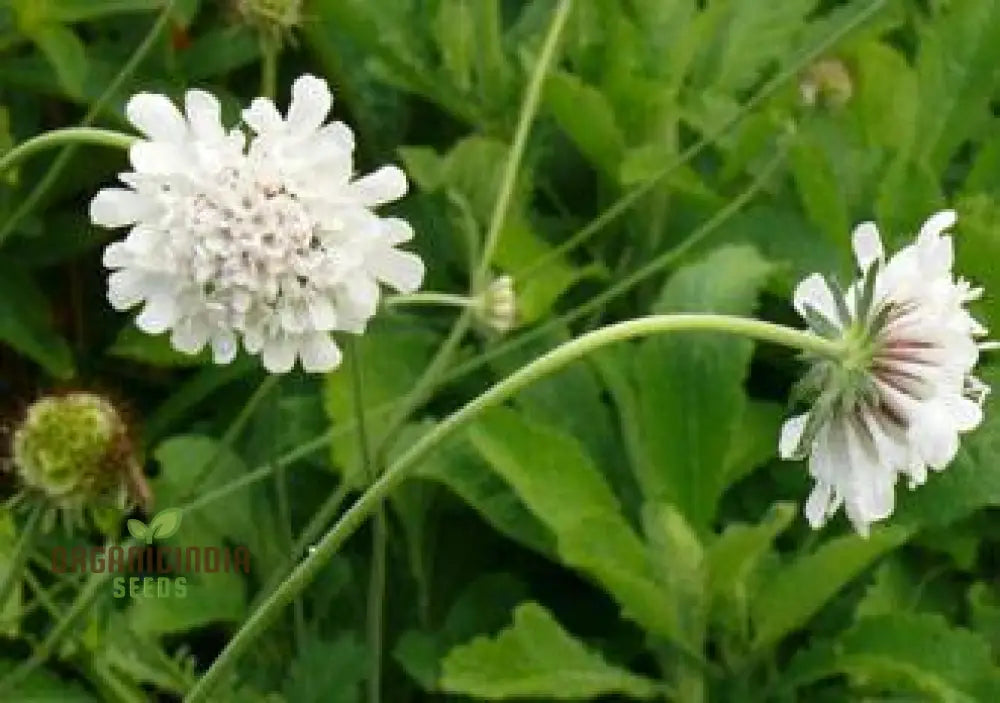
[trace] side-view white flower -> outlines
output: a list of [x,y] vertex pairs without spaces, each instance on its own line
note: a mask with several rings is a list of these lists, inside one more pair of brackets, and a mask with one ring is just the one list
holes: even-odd
[[412,228],[402,219],[376,216],[372,208],[403,197],[408,185],[403,171],[388,165],[362,178],[353,178],[353,133],[341,122],[324,123],[332,105],[332,95],[324,80],[305,74],[294,82],[288,114],[283,117],[270,99],[258,98],[242,114],[249,131],[223,128],[218,99],[198,89],[186,92],[183,115],[165,96],[145,93],[134,96],[125,107],[128,120],[146,137],[130,149],[131,172],[119,175],[126,188],[106,188],[94,197],[90,210],[93,223],[110,228],[130,226],[128,237],[105,248],[104,263],[110,270],[108,298],[115,309],[124,310],[145,303],[135,325],[151,334],[169,331],[174,348],[193,355],[210,343],[216,363],[229,363],[236,355],[240,339],[249,353],[260,353],[267,371],[288,372],[299,359],[305,371],[328,371],[339,365],[342,356],[331,335],[334,330],[361,333],[377,308],[381,283],[406,294],[419,288],[425,270],[419,256],[395,248],[413,237]]
[[816,273],[803,280],[795,290],[793,303],[815,333],[841,341],[848,352],[843,360],[817,360],[801,384],[804,390],[817,398],[809,412],[788,419],[782,428],[779,447],[782,458],[806,458],[815,485],[804,509],[812,527],[818,528],[843,505],[856,531],[867,536],[871,523],[890,517],[895,505],[894,488],[898,476],[905,475],[911,488],[924,484],[928,469],[943,470],[957,454],[960,435],[980,425],[987,387],[972,375],[981,348],[977,340],[987,332],[964,307],[983,292],[953,274],[952,238],[944,232],[956,223],[956,213],[944,210],[926,220],[915,240],[886,261],[878,229],[872,222],[859,225],[853,233],[853,248],[862,276],[845,290]]

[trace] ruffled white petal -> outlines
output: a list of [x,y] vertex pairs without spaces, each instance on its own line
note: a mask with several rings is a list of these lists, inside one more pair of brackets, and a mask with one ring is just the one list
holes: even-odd
[[156,206],[148,198],[132,190],[116,188],[107,188],[98,192],[91,202],[90,207],[90,218],[93,223],[104,227],[113,228],[134,224],[156,210]]
[[951,210],[944,210],[936,213],[929,218],[920,228],[917,238],[918,243],[933,238],[940,237],[947,230],[954,226],[957,221],[957,215],[955,211]]
[[306,134],[316,131],[324,121],[332,106],[332,95],[326,82],[311,75],[303,75],[294,82],[292,88],[292,97],[286,121],[287,129],[293,132]]
[[381,282],[402,293],[411,293],[419,288],[423,278],[425,270],[422,260],[416,255],[412,253],[391,248],[385,248],[374,251],[368,258],[366,263],[371,274]]
[[136,318],[135,325],[141,330],[150,334],[159,334],[165,332],[176,322],[179,313],[175,298],[169,295],[158,295],[149,298],[142,312]]
[[790,418],[783,423],[781,430],[779,444],[779,456],[784,459],[788,459],[797,458],[797,452],[808,418],[808,414],[800,414]]
[[280,131],[284,125],[280,112],[271,100],[266,98],[256,98],[242,114],[244,122],[257,134],[265,134],[272,132]]
[[328,333],[314,333],[306,336],[303,340],[299,351],[303,369],[308,372],[319,373],[331,371],[340,365],[342,358],[341,352]]
[[376,206],[397,200],[405,195],[407,190],[407,180],[403,171],[396,166],[384,166],[376,171],[353,182],[352,189],[354,195],[361,205],[368,207]]
[[265,369],[276,374],[286,373],[292,369],[296,359],[297,351],[295,340],[285,336],[268,339],[264,343],[262,354],[262,359]]
[[884,251],[877,226],[872,222],[865,222],[856,227],[852,236],[852,243],[855,256],[859,267],[862,271],[866,271],[872,263],[884,257]]
[[820,274],[812,274],[798,284],[793,294],[793,305],[798,313],[804,317],[806,316],[806,308],[810,307],[822,315],[833,324],[839,326],[839,318],[834,297],[827,283]]
[[188,133],[187,124],[183,116],[173,103],[163,95],[147,93],[140,93],[131,98],[126,105],[126,117],[139,131],[152,140],[170,143],[176,145],[181,144],[187,139]]
[[185,109],[192,132],[196,139],[212,142],[223,140],[225,136],[225,131],[221,121],[221,107],[218,100],[209,93],[199,90],[189,90],[185,95]]

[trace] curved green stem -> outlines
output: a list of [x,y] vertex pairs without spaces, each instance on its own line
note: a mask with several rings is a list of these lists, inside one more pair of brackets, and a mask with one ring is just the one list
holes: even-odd
[[39,152],[67,144],[89,144],[127,149],[140,138],[117,131],[88,127],[70,127],[51,131],[35,136],[16,146],[0,157],[0,175],[21,161]]
[[501,381],[444,420],[424,436],[383,473],[341,518],[274,593],[248,619],[184,701],[191,703],[206,700],[211,691],[274,620],[283,608],[307,586],[346,540],[382,502],[428,452],[455,431],[484,411],[497,406],[530,384],[607,345],[650,335],[683,331],[706,331],[727,333],[769,342],[819,355],[839,358],[844,354],[840,344],[810,333],[754,319],[713,314],[678,314],[644,317],[616,324],[591,332],[554,349]]
[[[126,80],[130,78],[152,49],[168,24],[173,12],[174,0],[167,0],[158,17],[143,40],[117,74],[91,106],[83,118],[80,126],[89,126],[118,92]],[[28,214],[33,211],[55,182],[75,153],[77,145],[71,145],[64,148],[54,160],[44,176],[21,202],[0,229],[0,245],[4,242],[21,220]]]

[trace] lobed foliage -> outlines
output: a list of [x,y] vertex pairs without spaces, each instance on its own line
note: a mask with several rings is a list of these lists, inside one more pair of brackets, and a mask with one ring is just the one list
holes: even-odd
[[[372,481],[356,435],[359,414],[381,462],[390,461],[448,413],[557,343],[606,323],[656,312],[711,311],[796,323],[788,302],[793,284],[809,272],[848,273],[851,225],[872,218],[897,245],[935,208],[956,207],[958,270],[988,291],[976,312],[992,330],[1000,326],[1000,124],[1000,0],[577,0],[546,82],[491,267],[516,281],[519,327],[504,337],[480,328],[460,340],[455,360],[434,379],[434,393],[399,423],[393,414],[413,391],[448,334],[452,310],[387,309],[328,377],[284,376],[248,417],[240,413],[263,376],[254,360],[242,357],[226,368],[174,352],[164,338],[145,336],[106,306],[99,254],[108,234],[89,225],[86,200],[120,168],[121,155],[87,146],[66,157],[46,154],[0,175],[0,377],[11,413],[43,389],[66,385],[105,389],[126,400],[140,433],[157,509],[207,501],[187,512],[169,545],[248,545],[254,574],[208,573],[191,581],[186,599],[113,599],[110,586],[47,572],[48,549],[128,538],[124,524],[111,534],[46,535],[0,615],[0,679],[32,657],[45,659],[3,700],[176,700],[184,696],[235,630],[298,558],[292,545],[331,494],[350,500]],[[1000,593],[995,576],[1000,494],[1000,417],[994,404],[951,466],[913,494],[900,487],[895,517],[863,540],[842,519],[814,534],[800,515],[809,480],[803,466],[777,461],[777,436],[799,361],[782,349],[702,332],[619,344],[532,386],[505,407],[488,411],[426,459],[388,503],[385,602],[367,593],[374,557],[367,528],[339,553],[212,701],[357,702],[381,656],[382,700],[670,700],[687,701],[1000,700]],[[360,167],[399,160],[415,185],[397,212],[414,224],[430,290],[465,291],[490,223],[526,85],[556,5],[548,0],[307,0],[281,51],[279,91],[303,71],[325,76],[335,88],[335,112],[358,132]],[[145,0],[0,1],[0,153],[44,130],[86,121],[123,129],[123,100],[142,89],[177,95],[195,85],[219,94],[230,113],[258,92],[262,39],[231,3]],[[13,565],[23,515],[0,509],[0,577]],[[122,70],[162,11],[167,26],[132,72]],[[384,653],[372,647],[372,608],[384,608]],[[638,194],[611,219],[606,208]]]

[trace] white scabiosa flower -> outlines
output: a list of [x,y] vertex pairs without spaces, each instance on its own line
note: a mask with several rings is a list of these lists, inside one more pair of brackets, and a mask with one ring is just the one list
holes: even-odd
[[216,363],[228,363],[235,357],[240,340],[250,354],[260,353],[266,369],[277,374],[291,370],[298,360],[306,371],[325,372],[338,366],[342,356],[330,333],[337,330],[360,334],[377,309],[381,283],[406,294],[419,288],[425,268],[418,256],[395,248],[413,237],[411,227],[402,219],[378,217],[372,209],[404,196],[408,185],[403,171],[390,165],[355,180],[353,172],[353,133],[343,122],[324,124],[333,101],[326,82],[306,74],[294,82],[288,115],[282,116],[270,99],[257,98],[242,115],[250,131],[223,129],[218,101],[205,91],[193,90],[186,93],[183,115],[165,96],[143,93],[132,98],[125,109],[128,119],[145,137],[129,150],[133,171],[119,176],[126,187],[100,190],[91,203],[92,222],[107,227],[132,227],[125,240],[108,245],[103,261],[110,270],[108,299],[117,311],[145,304],[135,321],[140,330],[154,334],[169,331],[174,348],[193,355],[209,344]]
[[817,529],[842,506],[857,532],[867,536],[870,524],[887,518],[893,511],[896,478],[904,474],[911,488],[924,484],[928,469],[942,471],[956,455],[960,435],[975,428],[982,421],[982,405],[988,389],[972,375],[980,349],[977,339],[987,332],[968,312],[965,305],[982,293],[963,279],[954,279],[952,239],[943,233],[956,222],[954,211],[936,213],[922,226],[916,240],[886,261],[878,230],[872,222],[859,225],[853,235],[853,248],[862,276],[845,291],[816,273],[803,280],[794,292],[794,305],[815,333],[843,342],[847,354],[841,360],[817,360],[800,387],[816,398],[810,412],[787,419],[781,431],[779,451],[783,458],[808,458],[809,473],[816,482],[805,506],[806,519]]

